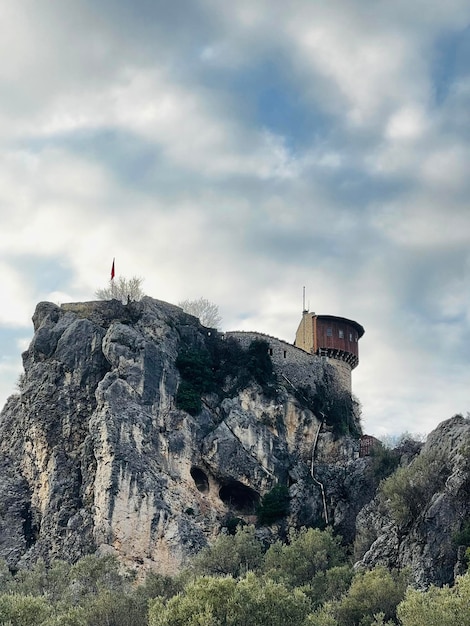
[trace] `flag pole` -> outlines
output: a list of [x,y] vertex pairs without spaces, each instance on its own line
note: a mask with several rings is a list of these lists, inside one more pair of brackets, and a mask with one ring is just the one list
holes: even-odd
[[114,283],[115,271],[115,258],[113,258],[113,260],[111,270],[111,280],[110,278],[111,286],[111,294],[113,300],[115,297],[115,287]]

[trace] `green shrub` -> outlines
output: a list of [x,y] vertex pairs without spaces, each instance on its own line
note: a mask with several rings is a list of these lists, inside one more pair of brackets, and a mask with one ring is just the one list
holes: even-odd
[[333,567],[344,564],[346,556],[338,538],[334,537],[330,529],[323,531],[311,528],[303,528],[298,531],[291,529],[289,533],[289,543],[285,544],[278,541],[271,545],[265,555],[263,569],[266,575],[285,584],[290,587],[308,585],[318,572],[323,572]]
[[382,612],[385,620],[395,619],[397,606],[403,600],[407,584],[407,574],[403,572],[389,572],[385,567],[376,567],[374,570],[358,573],[354,577],[347,593],[336,604],[334,612],[339,623],[351,626],[372,626],[375,620],[374,616]]
[[204,548],[195,556],[192,562],[192,568],[197,574],[216,575],[230,575],[237,577],[249,571],[257,571],[261,565],[264,551],[262,543],[256,538],[254,525],[249,526],[238,526],[234,535],[220,535],[211,545]]
[[176,399],[177,407],[187,412],[192,415],[197,415],[202,410],[201,397],[202,395],[211,391],[213,383],[213,376],[211,367],[210,356],[207,351],[192,349],[186,349],[177,356],[176,365],[181,375],[182,380],[178,388]]
[[11,623],[11,626],[37,626],[43,623],[52,612],[52,607],[46,598],[19,594],[5,594],[0,596],[0,623]]
[[71,568],[70,564],[59,560],[53,561],[48,567],[42,559],[39,559],[33,566],[28,569],[20,569],[10,581],[8,585],[9,590],[18,594],[27,595],[40,596],[44,595],[54,602],[63,598],[70,583],[69,577]]
[[152,572],[148,572],[143,582],[135,588],[135,596],[147,606],[149,599],[160,597],[168,599],[181,592],[184,586],[180,576],[166,576]]
[[222,523],[222,528],[225,528],[229,535],[235,535],[239,527],[247,526],[247,524],[242,518],[236,517],[229,517]]
[[314,607],[319,607],[325,603],[334,600],[339,600],[348,590],[351,584],[353,577],[353,568],[349,565],[338,565],[316,573],[308,584],[302,587],[302,588],[311,600]]
[[158,598],[150,603],[149,616],[149,626],[284,626],[288,625],[305,626],[313,623],[308,621],[310,610],[310,602],[301,590],[289,590],[281,584],[268,580],[257,578],[253,573],[249,573],[242,579],[238,581],[230,577],[200,577],[189,583],[183,593],[170,599],[166,602]]
[[463,576],[457,578],[454,587],[450,588],[446,586],[442,588],[431,587],[425,592],[409,589],[404,599],[398,607],[397,612],[400,622],[404,626],[470,626],[470,577],[468,573]]
[[147,620],[147,613],[148,609],[146,603],[140,602],[138,597],[134,594],[108,590],[104,590],[89,600],[85,607],[85,612],[86,626],[101,626],[105,625],[116,626],[137,626],[145,624]]
[[247,352],[247,362],[246,366],[250,378],[254,379],[262,388],[264,393],[269,397],[274,397],[276,393],[276,377],[274,373],[272,361],[269,354],[269,344],[264,340],[254,340],[250,345]]
[[40,626],[89,626],[89,622],[87,621],[86,610],[82,607],[65,607],[61,610],[56,610],[57,612],[45,620]]
[[224,396],[231,397],[249,385],[253,381],[260,385],[265,395],[270,398],[274,397],[277,392],[277,381],[269,354],[267,342],[262,340],[254,340],[246,351],[232,338],[223,341],[218,335],[214,334],[206,338],[206,346],[201,348],[185,347],[181,350],[175,362],[182,378],[177,391],[176,400],[177,407],[193,415],[199,414],[202,409],[201,397],[205,394],[216,392]]
[[390,449],[379,443],[371,447],[369,455],[371,460],[371,470],[374,476],[378,481],[386,478],[392,474],[398,467],[400,460],[398,452]]
[[411,464],[405,467],[399,467],[394,473],[381,483],[379,494],[381,500],[398,526],[405,526],[422,514],[433,495],[443,487],[450,472],[444,456],[427,451],[422,453],[413,460]]
[[258,525],[269,525],[278,520],[288,515],[290,498],[288,488],[283,485],[277,485],[263,496],[257,510]]
[[176,406],[180,409],[194,416],[199,414],[201,412],[202,408],[201,392],[188,381],[182,380],[178,388],[176,396]]
[[125,588],[126,580],[120,571],[120,567],[119,563],[115,557],[108,555],[104,556],[92,555],[87,555],[75,563],[70,570],[70,593],[72,593],[74,601],[79,602],[82,598],[88,603],[89,596],[97,594],[104,590],[120,591]]
[[470,520],[466,520],[463,524],[461,530],[453,534],[452,538],[453,542],[456,546],[461,546],[470,547]]

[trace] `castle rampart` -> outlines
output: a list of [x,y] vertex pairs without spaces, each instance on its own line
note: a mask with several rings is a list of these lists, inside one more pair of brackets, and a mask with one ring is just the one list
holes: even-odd
[[277,373],[286,377],[295,387],[300,387],[310,385],[313,389],[321,377],[325,366],[326,360],[314,355],[310,354],[299,348],[282,340],[260,332],[242,331],[230,331],[225,333],[225,337],[231,337],[237,340],[243,348],[247,349],[254,340],[262,340],[267,342],[268,346],[268,350],[275,369]]
[[[339,349],[319,350],[312,352],[269,335],[253,331],[230,331],[225,333],[225,337],[234,337],[246,350],[254,339],[267,341],[269,353],[276,371],[285,377],[296,386],[310,386],[315,387],[316,382],[321,378],[326,363],[334,367],[336,371],[338,381],[344,389],[351,391],[351,371],[358,359],[356,334],[351,336],[356,346],[353,354],[346,351],[344,355]],[[356,323],[352,322],[355,326],[347,326],[348,340],[351,329],[356,330]],[[310,325],[305,325],[305,332],[309,333]],[[313,343],[313,331],[309,338]],[[344,318],[334,318],[340,320]]]

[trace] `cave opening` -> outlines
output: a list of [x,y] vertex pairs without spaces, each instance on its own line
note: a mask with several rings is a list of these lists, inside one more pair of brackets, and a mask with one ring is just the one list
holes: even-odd
[[259,494],[253,489],[237,481],[230,481],[222,486],[219,491],[219,497],[226,505],[244,514],[255,514],[260,498]]
[[33,513],[29,504],[30,503],[25,503],[20,512],[21,516],[23,520],[23,533],[25,540],[26,547],[29,549],[34,545],[38,538],[39,534],[39,527],[34,521],[33,517]]
[[203,493],[207,493],[209,490],[209,481],[207,476],[204,471],[197,467],[193,466],[190,471],[191,476],[193,479],[197,489]]

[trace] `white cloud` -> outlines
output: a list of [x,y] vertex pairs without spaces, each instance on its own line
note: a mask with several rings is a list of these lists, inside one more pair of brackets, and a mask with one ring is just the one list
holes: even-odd
[[428,116],[422,107],[410,106],[404,106],[392,114],[387,124],[386,131],[387,138],[394,140],[405,140],[403,141],[415,140],[423,136],[428,128]]
[[33,300],[31,296],[31,286],[27,281],[27,277],[24,276],[10,264],[0,260],[0,274],[2,277],[2,301],[4,304],[0,308],[0,325],[13,327],[22,326],[30,325],[31,311]]

